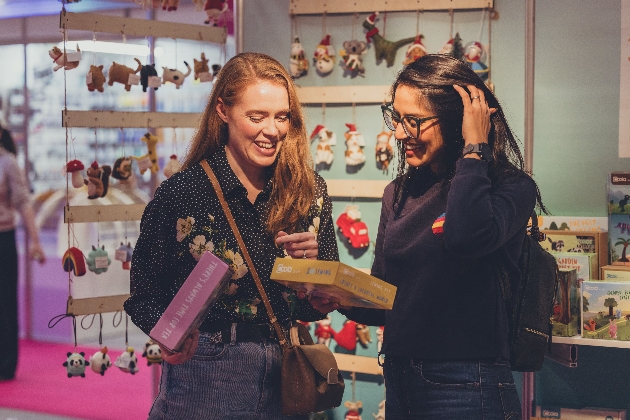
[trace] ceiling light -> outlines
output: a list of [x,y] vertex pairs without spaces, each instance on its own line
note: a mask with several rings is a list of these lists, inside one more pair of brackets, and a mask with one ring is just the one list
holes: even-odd
[[[83,52],[93,52],[109,54],[119,54],[145,57],[149,55],[149,49],[146,45],[112,42],[85,40],[83,41],[67,41],[66,48],[74,50],[78,43],[79,49]],[[156,47],[154,51],[155,57],[162,57],[164,50],[160,47]],[[58,43],[58,47],[63,50],[63,42]]]

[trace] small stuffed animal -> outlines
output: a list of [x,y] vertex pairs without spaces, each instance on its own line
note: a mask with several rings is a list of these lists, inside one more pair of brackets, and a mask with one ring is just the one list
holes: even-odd
[[213,78],[217,78],[220,71],[222,67],[220,64],[214,64],[210,67],[212,67]]
[[73,271],[75,276],[82,276],[86,274],[86,270],[85,259],[84,255],[79,249],[75,247],[70,247],[64,254],[62,259],[64,271],[69,272]]
[[74,159],[76,160],[69,161],[66,165],[66,173],[70,173],[72,178],[72,184],[74,188],[81,188],[84,184],[84,179],[81,174],[81,171],[84,170],[84,166],[81,161]]
[[356,40],[350,40],[343,43],[343,48],[340,52],[344,69],[354,75],[362,75],[365,71],[363,64],[363,55],[367,53],[367,45],[365,42]]
[[140,61],[136,58],[133,59],[139,64],[136,70],[121,64],[114,62],[110,67],[108,73],[108,84],[112,87],[114,82],[120,83],[125,85],[125,91],[130,91],[131,87],[129,83],[129,75],[138,73],[142,69],[142,65]]
[[160,347],[157,343],[150,339],[146,342],[142,356],[147,359],[147,366],[151,366],[153,364],[161,364],[163,360]]
[[[88,254],[87,261],[88,269],[96,274],[100,274],[106,272],[111,264],[111,260],[108,255],[107,251],[105,250],[103,245],[100,249],[92,246],[92,250]],[[97,257],[98,259],[99,263],[97,268]],[[104,264],[106,260],[106,265]]]
[[[117,250],[116,259],[122,262],[122,268],[125,270],[130,270],[130,265],[132,260],[133,252],[133,248],[129,242],[125,245],[122,241],[120,246]],[[120,252],[121,256],[119,259],[119,251],[124,251],[124,257],[122,257],[122,252]]]
[[145,173],[147,169],[150,169],[151,173],[156,173],[159,171],[159,167],[157,157],[156,146],[159,139],[158,137],[151,134],[148,132],[140,139],[147,144],[148,153],[142,156],[137,157],[135,156],[132,158],[139,162],[139,169],[141,174]]
[[374,50],[377,64],[384,60],[386,61],[388,67],[395,65],[395,57],[398,49],[407,44],[414,43],[415,37],[406,38],[393,42],[386,39],[379,34],[379,30],[375,26],[375,22],[379,12],[374,12],[364,20],[363,27],[367,30],[366,37],[369,42],[374,42]]
[[133,375],[138,372],[138,363],[136,354],[133,347],[128,347],[127,350],[117,357],[114,365],[124,372],[129,373]]
[[163,174],[167,177],[165,178],[170,178],[173,174],[177,172],[181,169],[181,165],[178,160],[176,155],[174,153],[172,156],[171,154],[169,161],[167,162],[163,171]]
[[176,11],[179,5],[180,0],[162,0],[162,9],[168,11]]
[[206,13],[207,18],[203,23],[213,26],[218,26],[219,19],[223,15],[228,11],[228,5],[226,0],[206,0],[203,8]]
[[347,401],[343,404],[348,410],[345,415],[344,420],[362,420],[361,414],[362,408],[362,401]]
[[326,75],[330,73],[334,69],[335,61],[335,51],[334,47],[330,45],[330,36],[328,33],[320,42],[316,49],[314,53],[313,61],[317,72],[321,75]]
[[[79,61],[67,61],[67,51],[65,54],[59,47],[55,46],[48,52],[53,61],[56,65],[52,70],[56,71],[62,68],[66,70],[70,70],[75,68],[79,66]],[[80,52],[79,46],[77,43],[77,52]]]
[[127,181],[131,177],[132,173],[132,157],[120,157],[115,161],[111,176],[116,179],[120,181]]
[[62,364],[66,367],[68,378],[75,376],[85,377],[85,370],[88,365],[89,367],[89,362],[85,360],[84,356],[86,356],[84,352],[77,353],[67,352],[67,360]]
[[348,131],[344,134],[346,141],[346,145],[347,149],[345,153],[345,160],[347,165],[354,166],[362,164],[367,160],[362,148],[365,146],[365,141],[363,135],[358,132],[355,125],[347,123]]
[[[140,73],[141,80],[141,84],[143,88],[143,92],[146,92],[148,87],[149,79],[150,76],[157,76],[158,74],[156,69],[155,68],[155,64],[153,63],[154,64],[149,64],[142,66]],[[158,87],[154,87],[154,91],[158,89]]]
[[108,354],[107,355],[108,349],[107,347],[103,347],[103,348],[90,357],[89,362],[90,367],[92,371],[101,375],[104,376],[105,371],[112,366],[111,360]]
[[103,65],[95,66],[90,64],[90,69],[89,73],[91,73],[91,82],[87,84],[88,90],[91,92],[96,91],[100,92],[104,92],[105,77],[103,74]]
[[104,197],[107,193],[110,174],[111,176],[111,166],[105,165],[99,167],[97,162],[95,160],[86,171],[88,178],[84,180],[84,184],[88,186],[88,199],[95,199],[100,197]]
[[206,59],[205,55],[202,51],[200,60],[194,59],[193,58],[194,64],[194,79],[197,80],[199,79],[199,74],[202,73],[209,73],[208,59]]
[[412,63],[418,59],[428,54],[426,48],[422,42],[423,35],[417,35],[414,41],[407,49],[405,56],[405,60],[403,61],[403,65],[408,65]]
[[368,326],[363,324],[357,324],[356,326],[356,330],[357,338],[362,347],[367,348],[368,344],[372,342],[370,331]]
[[472,41],[464,47],[464,60],[471,68],[482,80],[486,81],[488,77],[489,68],[481,61],[485,58],[485,50],[482,44],[476,41]]
[[177,90],[184,82],[185,78],[191,74],[192,70],[188,63],[185,60],[184,63],[188,70],[186,74],[176,69],[169,69],[165,67],[162,67],[164,71],[162,76],[163,80],[163,84],[170,82],[176,85]]
[[373,416],[375,420],[385,420],[385,400],[384,400],[380,402],[378,406],[379,408],[377,413],[376,414],[372,413]]
[[393,157],[393,148],[391,144],[392,132],[388,131],[383,131],[377,135],[377,141],[375,149],[375,153],[377,165],[382,171],[384,173],[388,173],[388,168],[391,161]]
[[332,131],[328,131],[324,125],[317,125],[309,138],[312,140],[317,136],[318,142],[316,149],[315,160],[316,165],[325,164],[329,166],[331,165],[334,158],[333,152],[331,146],[336,145],[336,135]]
[[384,326],[380,326],[376,328],[377,344],[377,352],[380,353],[382,348],[383,339],[384,331]]
[[289,71],[290,75],[294,78],[299,78],[307,73],[309,64],[307,59],[305,57],[305,51],[298,37],[295,37],[294,41],[291,45],[291,53]]
[[317,337],[318,344],[324,344],[328,347],[332,338],[335,338],[336,334],[335,330],[331,327],[332,317],[328,316],[323,319],[315,322],[317,326],[313,334]]

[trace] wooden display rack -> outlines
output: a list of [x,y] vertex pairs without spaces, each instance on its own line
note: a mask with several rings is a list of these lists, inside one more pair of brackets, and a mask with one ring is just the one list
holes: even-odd
[[359,0],[324,0],[320,1],[306,0],[291,0],[289,7],[289,15],[296,15],[334,13],[370,13],[375,11],[384,12],[428,10],[457,10],[493,8],[493,0]]

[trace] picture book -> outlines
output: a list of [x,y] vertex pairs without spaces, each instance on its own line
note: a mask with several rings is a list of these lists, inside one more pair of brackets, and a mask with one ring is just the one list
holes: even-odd
[[582,338],[630,341],[630,324],[628,320],[630,316],[630,282],[584,281],[582,285]]
[[613,265],[626,265],[630,266],[630,260],[627,254],[627,249],[630,244],[630,173],[624,172],[614,172],[609,174],[607,186],[608,200],[608,221],[609,243],[610,254],[609,263]]
[[569,337],[579,334],[578,324],[580,316],[580,310],[579,305],[580,301],[577,271],[574,267],[570,269],[559,269],[558,277],[559,282],[553,309],[552,326],[552,335],[557,336]]

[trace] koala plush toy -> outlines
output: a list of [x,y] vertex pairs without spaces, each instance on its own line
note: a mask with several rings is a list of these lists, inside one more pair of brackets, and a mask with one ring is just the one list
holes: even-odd
[[340,52],[343,61],[343,65],[346,70],[354,74],[358,74],[362,75],[365,71],[363,64],[363,55],[367,53],[367,45],[365,41],[351,40],[343,42],[343,48]]

